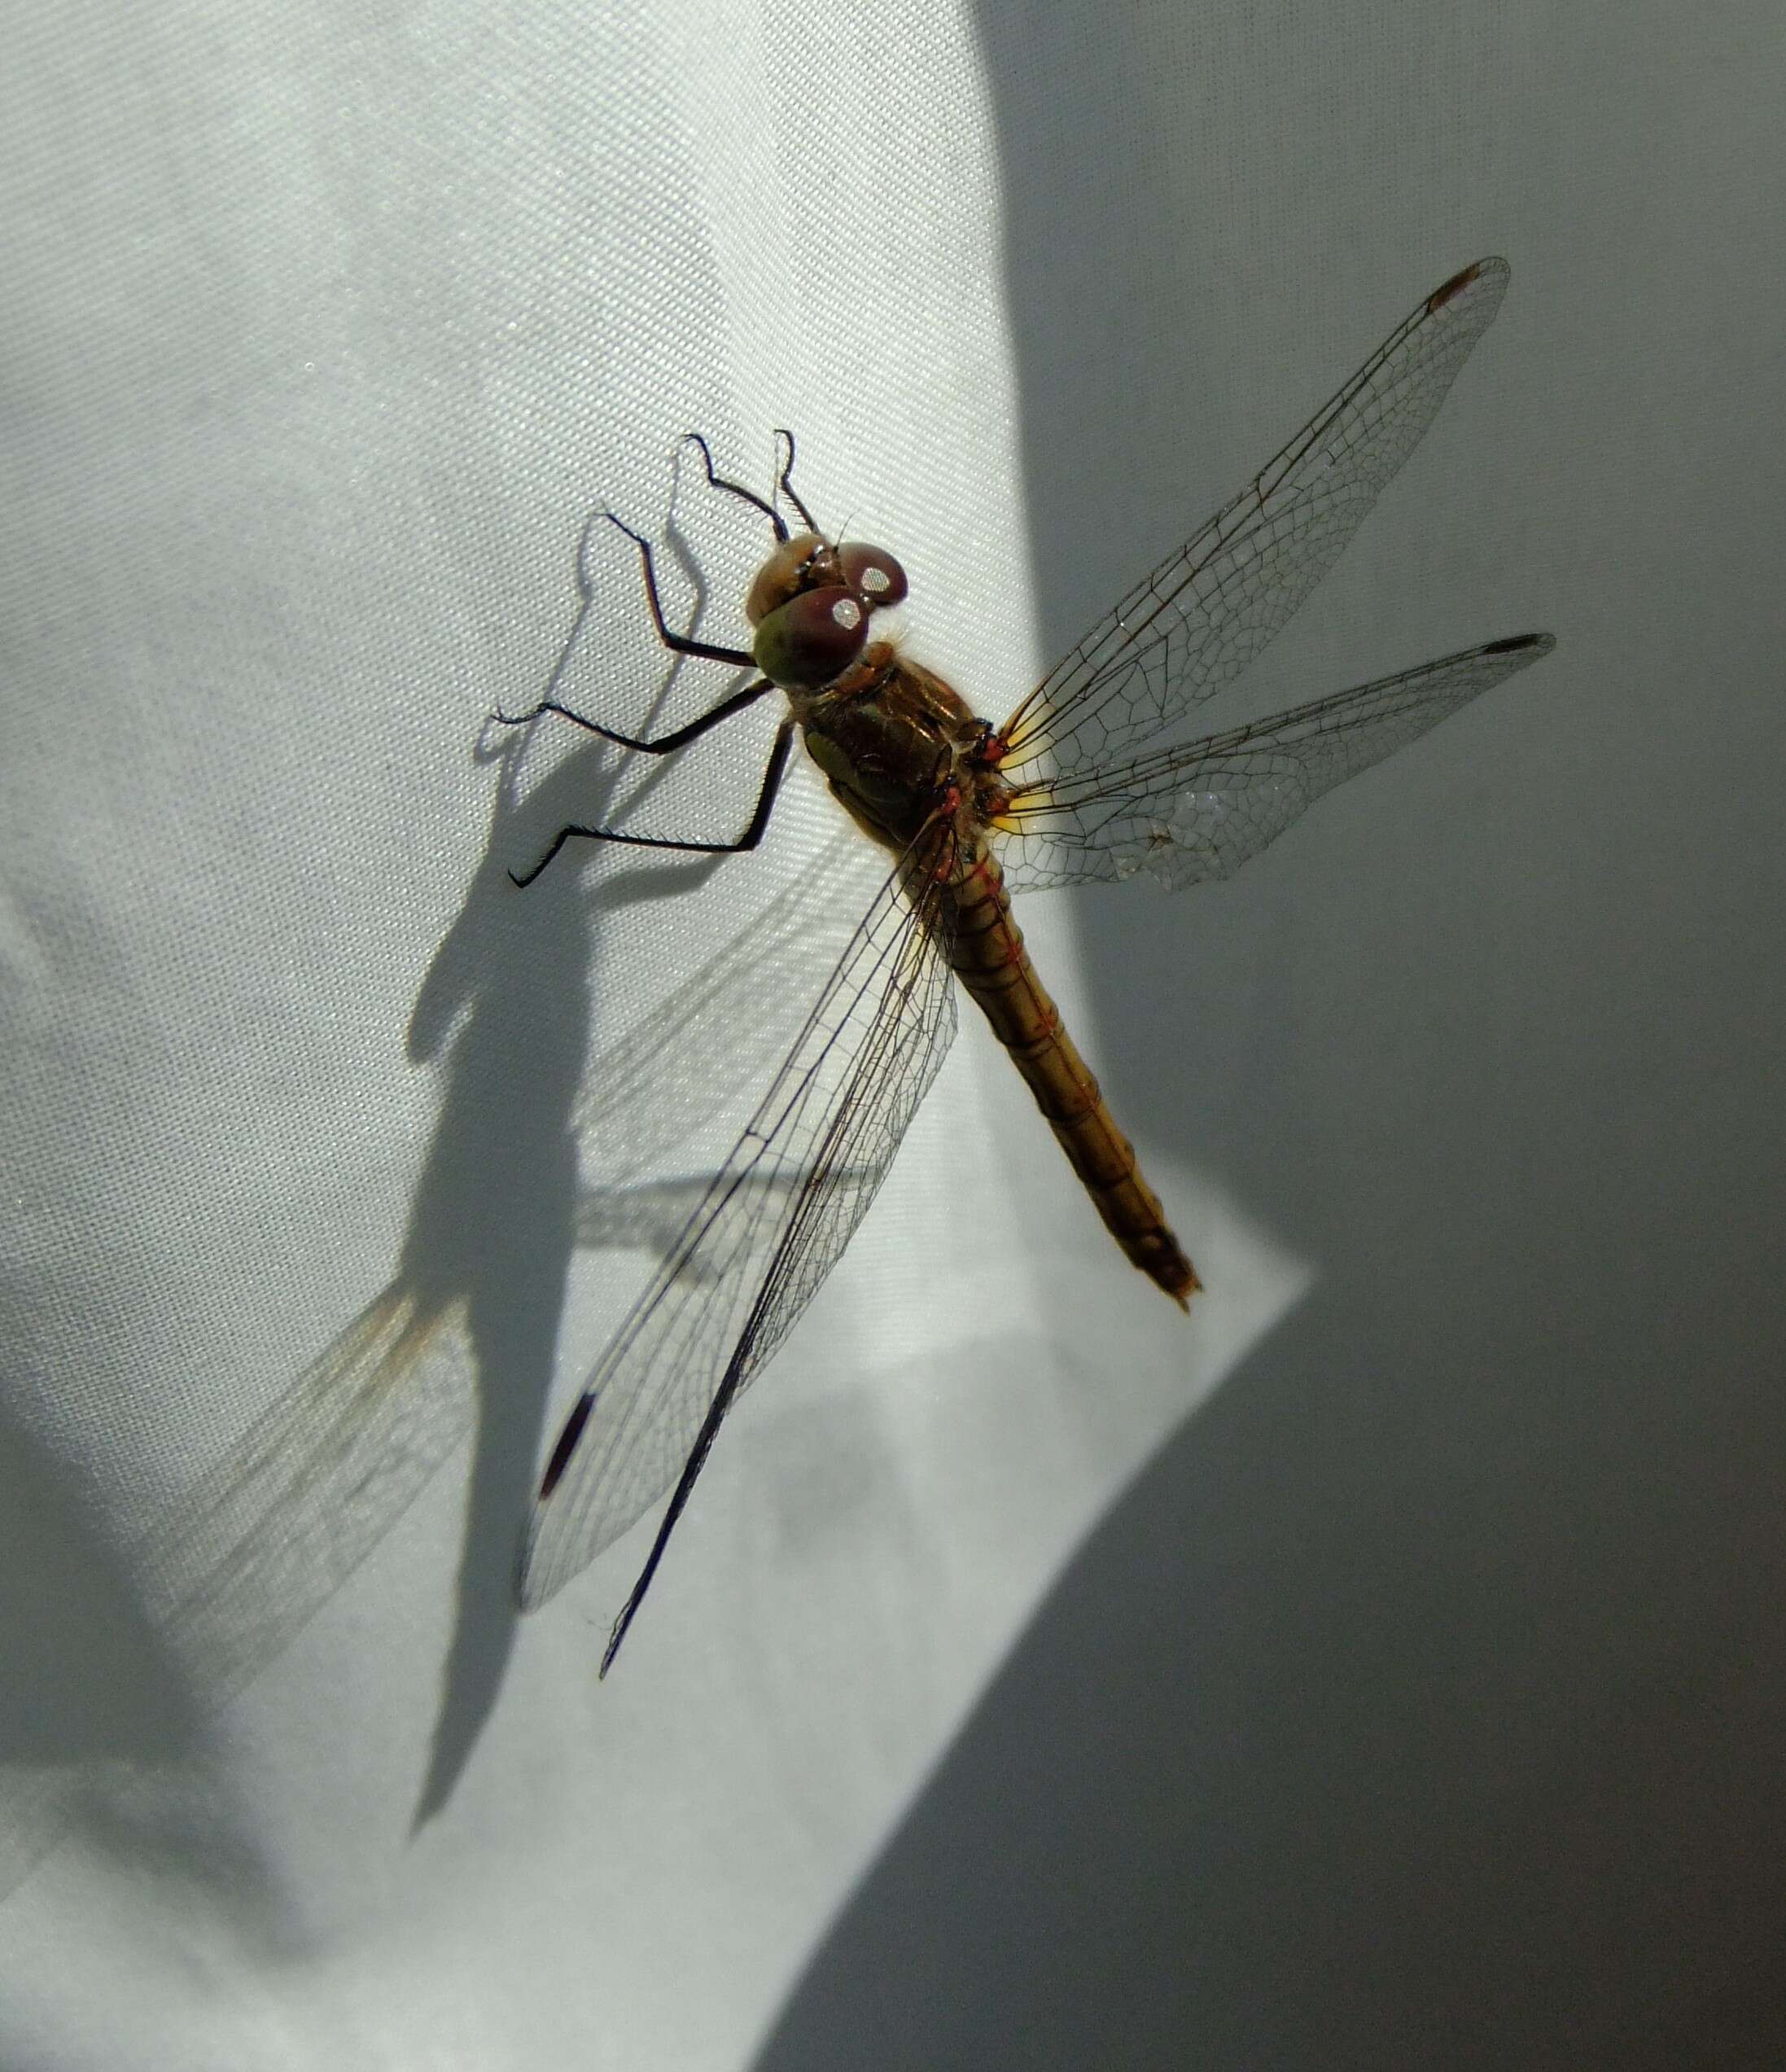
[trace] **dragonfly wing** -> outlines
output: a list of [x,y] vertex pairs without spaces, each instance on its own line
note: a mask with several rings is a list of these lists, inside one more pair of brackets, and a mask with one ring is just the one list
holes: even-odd
[[646,1567],[616,1628],[608,1660],[641,1596],[724,1416],[793,1325],[848,1242],[879,1185],[955,1032],[952,979],[943,944],[939,852],[951,836],[943,826],[889,875],[844,952],[765,1097],[634,1309],[593,1369],[556,1443],[532,1514],[519,1590],[525,1608],[541,1604],[674,1486],[675,1495]]
[[1049,764],[1060,773],[1085,768],[1159,734],[1245,669],[1326,573],[1432,421],[1460,366],[1498,309],[1510,275],[1505,261],[1490,257],[1464,270],[1430,295],[1247,488],[1116,605],[1018,707],[1001,732],[1008,750],[1002,768],[1018,784]]
[[[677,1236],[707,1183],[664,1182],[659,1176],[689,1161],[678,1156],[691,1139],[719,1117],[735,1118],[778,1067],[790,1032],[787,1019],[766,1005],[799,997],[841,952],[882,873],[853,826],[846,825],[700,968],[677,984],[593,1058],[581,1082],[571,1124],[602,1173],[602,1190],[591,1197],[583,1242],[624,1242],[625,1207],[636,1204],[660,1240]],[[624,1213],[606,1216],[598,1204]],[[680,1211],[672,1198],[682,1189]]]
[[1324,791],[1394,753],[1489,688],[1552,651],[1555,640],[1545,633],[1497,641],[1179,747],[1156,752],[1118,769],[1058,779],[1018,798],[1000,822],[1006,830],[1000,861],[1008,884],[1023,890],[1152,873],[1170,888],[1227,877],[1283,832]]

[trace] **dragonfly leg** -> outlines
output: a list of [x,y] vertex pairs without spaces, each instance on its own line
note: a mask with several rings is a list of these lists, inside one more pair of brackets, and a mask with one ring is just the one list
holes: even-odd
[[784,773],[793,738],[794,722],[790,717],[778,729],[755,808],[746,830],[734,840],[716,842],[642,835],[624,830],[573,825],[561,828],[538,861],[524,874],[509,873],[513,882],[523,889],[536,879],[568,840],[585,839],[638,847],[711,855],[742,852],[755,848],[763,839]]
[[655,755],[672,753],[754,703],[773,687],[766,679],[761,679],[727,698],[694,721],[654,740],[633,737],[594,721],[554,699],[546,698],[525,714],[510,716],[499,712],[490,716],[494,722],[511,725],[524,725],[551,712],[627,750]]
[[[787,524],[775,506],[745,485],[718,475],[707,440],[699,432],[685,433],[683,443],[694,445],[702,455],[708,484],[744,500],[768,516],[780,541],[785,543],[790,536]],[[795,455],[795,442],[792,431],[782,427],[775,434],[778,441],[785,442],[786,457],[778,462],[776,480],[777,493],[786,497],[808,529],[816,533],[819,529],[811,513],[790,480]]]
[[664,617],[656,584],[653,553],[649,541],[611,511],[604,514],[609,522],[633,542],[641,559],[646,598],[660,642],[679,655],[724,662],[746,669],[754,666],[754,658],[749,651],[701,642],[671,630]]
[[[595,722],[549,697],[520,716],[497,712],[490,716],[497,724],[523,725],[552,712],[627,749],[650,753],[670,753],[754,701],[771,687],[761,680],[724,700],[696,721],[654,741],[631,736]],[[751,651],[702,642],[672,632],[666,623],[656,584],[652,551],[649,541],[612,513],[604,513],[609,522],[633,541],[641,556],[646,594],[655,629],[662,643],[678,655],[724,662],[743,669],[755,666]],[[729,488],[736,486],[714,478],[720,486]]]
[[785,494],[811,532],[818,532],[820,529],[812,515],[792,484],[791,473],[796,454],[795,436],[791,431],[784,427],[777,431],[777,438],[786,442],[786,458],[780,467],[777,476],[777,488],[780,493]]
[[697,431],[685,433],[683,444],[694,445],[701,454],[708,484],[747,502],[768,517],[779,541],[785,543],[790,536],[787,525],[773,504],[741,483],[718,475],[706,437]]

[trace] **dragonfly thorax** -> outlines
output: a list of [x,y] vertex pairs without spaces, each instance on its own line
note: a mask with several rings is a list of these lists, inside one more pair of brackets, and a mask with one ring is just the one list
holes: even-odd
[[943,677],[899,655],[889,642],[876,642],[868,647],[860,664],[836,682],[809,696],[793,695],[808,749],[836,796],[860,825],[884,845],[901,852],[940,811],[988,819],[987,800],[996,786],[984,751],[991,731]]

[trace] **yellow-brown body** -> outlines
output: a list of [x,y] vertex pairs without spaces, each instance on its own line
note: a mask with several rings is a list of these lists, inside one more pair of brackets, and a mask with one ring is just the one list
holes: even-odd
[[1140,1175],[1133,1148],[1112,1119],[1098,1087],[1031,964],[989,839],[1005,800],[998,780],[996,736],[944,680],[877,641],[844,675],[816,691],[789,693],[808,747],[836,796],[862,827],[895,855],[906,855],[926,829],[948,822],[948,839],[918,846],[921,870],[938,874],[932,891],[936,930],[952,967],[1012,1057],[1112,1235],[1128,1258],[1183,1306],[1200,1282],[1166,1221],[1160,1202]]

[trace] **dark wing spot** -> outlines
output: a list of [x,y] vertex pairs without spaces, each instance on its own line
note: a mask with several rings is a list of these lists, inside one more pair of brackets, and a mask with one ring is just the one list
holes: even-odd
[[580,1400],[567,1420],[555,1445],[541,1483],[538,1500],[543,1501],[551,1496],[577,1446],[596,1400],[593,1393],[585,1393]]

